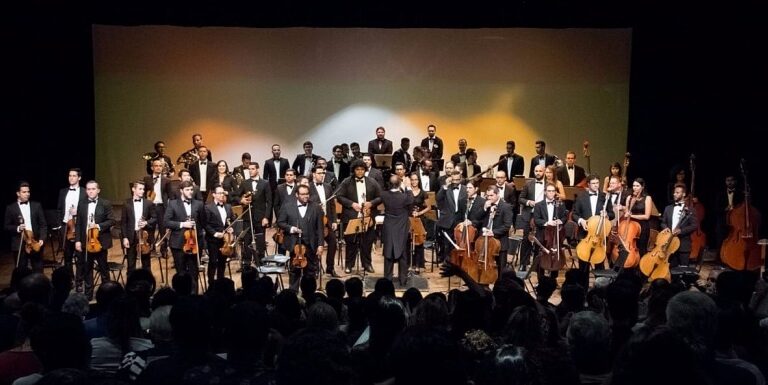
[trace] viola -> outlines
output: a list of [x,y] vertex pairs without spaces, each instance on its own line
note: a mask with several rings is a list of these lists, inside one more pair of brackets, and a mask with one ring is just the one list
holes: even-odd
[[86,249],[88,253],[97,253],[102,250],[102,246],[98,238],[100,233],[98,227],[92,227],[87,230],[88,234],[88,241]]
[[752,205],[750,200],[751,194],[745,170],[744,159],[741,159],[741,170],[744,181],[744,201],[732,209],[728,217],[731,228],[726,239],[722,243],[720,253],[722,262],[734,270],[760,270],[763,264],[761,257],[761,250],[757,242],[758,238],[761,216],[758,210]]
[[281,245],[284,243],[284,239],[285,235],[283,229],[279,228],[277,228],[277,229],[273,235],[272,238],[275,243]]
[[609,200],[606,196],[603,208],[600,215],[594,215],[587,220],[588,235],[580,241],[576,247],[577,257],[582,261],[593,264],[599,264],[603,263],[606,257],[607,244],[606,240],[612,229],[612,224],[603,213]]
[[[199,250],[197,236],[197,231],[194,225],[192,228],[184,230],[184,239],[183,252],[187,254],[198,254]],[[187,221],[191,220],[191,218],[187,218]]]
[[228,227],[224,230],[223,239],[223,244],[220,248],[221,255],[228,257],[232,256],[234,252],[234,247],[236,242],[235,237],[233,233],[228,231],[231,227],[231,220],[228,219],[227,222]]
[[299,268],[302,269],[307,267],[308,261],[306,257],[307,250],[307,246],[302,243],[302,234],[300,231],[299,236],[299,241],[294,245],[293,249],[293,253],[291,261],[291,265],[295,268]]
[[[34,252],[40,252],[41,247],[37,239],[35,238],[34,233],[31,229],[25,229],[22,233],[22,237],[25,244],[25,250],[27,254]],[[19,215],[19,220],[20,224],[24,224],[23,216]]]
[[698,220],[698,228],[690,235],[691,243],[691,247],[690,258],[694,260],[698,259],[707,242],[705,233],[701,229],[701,224],[705,214],[705,210],[704,205],[699,202],[696,198],[695,191],[695,155],[691,153],[690,160],[691,184],[690,196],[687,199],[686,206],[690,207],[696,215],[696,219]]
[[[493,284],[498,278],[498,269],[495,258],[498,254],[501,248],[500,241],[492,236],[485,235],[476,240],[475,245],[475,252],[477,255],[477,277],[476,281],[481,284]],[[490,212],[488,225],[487,228],[492,228],[493,221],[496,211],[492,208]]]
[[[639,237],[642,230],[639,223],[628,218],[624,218],[619,220],[618,224],[617,235],[625,246],[628,255],[623,265],[624,268],[630,268],[634,267],[638,264],[640,259],[639,250],[637,246],[637,240]],[[619,258],[619,248],[614,248],[612,252],[612,260],[615,264]],[[628,211],[634,204],[635,198],[633,196],[627,209]]]

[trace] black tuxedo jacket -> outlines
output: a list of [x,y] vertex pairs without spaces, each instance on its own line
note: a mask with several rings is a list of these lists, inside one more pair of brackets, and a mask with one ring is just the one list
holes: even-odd
[[323,182],[329,184],[334,189],[338,186],[339,180],[333,171],[327,168],[325,169],[326,173]]
[[[182,194],[180,190],[180,184],[171,182],[170,187],[170,191],[168,195],[168,201],[164,201],[164,204],[166,204],[170,201],[176,199],[182,199]],[[193,187],[193,194],[192,199],[200,201],[203,199],[202,194],[198,186],[195,184]],[[178,182],[180,181],[175,181]]]
[[[219,245],[223,245],[223,239],[214,237],[215,232],[222,232],[229,226],[226,222],[222,222],[216,202],[212,202],[204,206],[204,226],[207,242]],[[231,205],[225,202],[224,207],[226,220],[233,221],[237,218],[233,213]]]
[[518,202],[520,208],[520,216],[521,220],[526,223],[517,225],[528,226],[528,223],[532,217],[533,207],[528,206],[528,200],[536,201],[535,188],[535,184],[536,180],[529,180],[526,184],[521,191],[519,195]]
[[[716,194],[715,203],[715,208],[719,216],[725,217],[728,212],[726,209],[728,205],[728,199],[727,192],[724,188]],[[742,190],[736,189],[733,194],[732,203],[733,201],[733,208],[744,202],[744,194]]]
[[507,182],[511,182],[514,176],[519,175],[524,175],[524,161],[523,157],[515,153],[510,157],[513,159],[512,168],[511,174],[508,169],[508,161],[507,163],[508,154],[502,154],[499,158],[499,164],[496,171],[504,171],[506,174]]
[[252,180],[246,180],[241,183],[240,188],[236,196],[235,202],[239,202],[244,194],[248,192],[253,193],[252,202],[252,218],[256,221],[260,222],[264,218],[271,220],[273,205],[273,197],[271,188],[269,186],[268,182],[263,179],[258,179],[255,192],[253,188]]
[[335,223],[337,218],[336,209],[336,197],[329,199],[333,194],[333,190],[331,186],[327,183],[325,183],[321,186],[316,186],[314,182],[310,184],[310,202],[319,205],[321,205],[320,197],[318,193],[318,188],[322,188],[325,194],[325,198],[329,200],[325,204],[325,214],[327,215],[329,224]]
[[[19,251],[21,233],[18,232],[18,226],[22,223],[19,219],[21,212],[18,201],[15,201],[7,206],[5,212],[5,229],[12,234],[11,245],[11,250],[15,252]],[[32,230],[36,240],[40,240],[47,241],[47,225],[43,209],[40,203],[29,200],[30,212],[30,219],[32,223],[25,226]]]
[[294,185],[289,195],[288,191],[288,187],[286,183],[282,183],[278,185],[274,193],[273,198],[273,208],[276,214],[278,214],[280,208],[283,203],[291,199],[295,199],[296,188],[298,184],[294,182]]
[[483,223],[483,218],[486,213],[484,207],[485,202],[485,198],[481,197],[480,195],[476,195],[470,207],[468,199],[467,201],[467,211],[468,209],[467,217],[472,223],[472,224],[476,229],[480,229],[488,223]]
[[[341,182],[337,192],[337,198],[342,206],[342,220],[345,224],[351,219],[358,218],[358,212],[352,208],[353,203],[364,203],[358,201],[357,190],[356,184],[358,183],[354,177],[350,177]],[[371,217],[378,215],[378,206],[381,202],[381,189],[378,183],[369,177],[364,177],[366,195],[365,200],[371,202]]]
[[[206,191],[213,191],[213,187],[216,182],[216,163],[208,161],[207,164],[205,177],[207,182],[206,183]],[[201,186],[201,181],[200,160],[190,165],[189,169],[190,175],[195,182],[196,186]]]
[[503,192],[502,197],[505,202],[511,205],[513,212],[514,212],[518,204],[517,199],[517,193],[515,187],[513,183],[506,183]]
[[463,220],[466,212],[467,197],[466,186],[462,185],[459,185],[458,203],[455,201],[453,192],[449,187],[448,189],[441,187],[436,194],[436,200],[439,213],[439,217],[436,225],[443,228],[451,229],[459,222]]
[[277,222],[278,227],[284,230],[285,236],[285,241],[284,245],[286,249],[292,252],[294,246],[299,243],[299,235],[289,233],[292,226],[302,229],[301,242],[309,247],[314,252],[319,246],[323,245],[323,224],[322,219],[323,213],[319,206],[308,202],[305,217],[301,217],[297,203],[295,199],[285,202],[280,210]]
[[336,159],[332,157],[327,163],[326,172],[330,172],[334,174],[338,180],[344,180],[351,174],[350,165],[348,162],[342,160],[339,164],[339,171],[338,175],[335,171],[335,167]]
[[385,186],[383,176],[380,170],[377,169],[372,167],[368,172],[368,176],[366,177],[373,179],[378,185],[381,191],[382,190],[386,187]]
[[[547,209],[547,201],[548,200],[544,199],[534,205],[533,210],[533,217],[535,225],[539,229],[543,229],[546,223],[549,219]],[[556,205],[556,209],[553,216],[553,220],[559,219],[564,223],[560,226],[564,226],[566,221],[567,215],[567,211],[564,204],[560,202]],[[543,232],[539,232],[540,235],[543,235]]]
[[[539,161],[541,157],[537,155],[532,158],[531,159],[529,169],[529,178],[534,178],[534,169],[539,163]],[[555,164],[556,160],[555,155],[546,154],[544,155],[545,159],[545,167],[548,166]]]
[[[65,216],[65,212],[68,208],[65,207],[66,203],[66,196],[69,191],[69,186],[64,188],[60,189],[58,199],[57,209],[58,213],[58,220],[61,224]],[[86,194],[85,189],[82,185],[78,187],[79,192],[78,207],[79,207],[82,201],[86,200]]]
[[557,169],[557,180],[561,181],[564,186],[573,186],[586,179],[586,174],[584,168],[578,165],[574,165],[574,175],[575,181],[571,181],[568,174],[566,165]]
[[[174,200],[169,201],[168,206],[165,211],[164,221],[166,228],[171,230],[170,240],[169,241],[171,248],[178,249],[182,249],[185,242],[184,235],[184,229],[180,228],[180,223],[186,221],[188,217],[182,199]],[[192,199],[191,204],[191,213],[190,217],[195,221],[196,225],[198,248],[201,251],[203,237],[204,217],[203,203],[201,201]]]
[[401,148],[393,152],[392,165],[392,170],[394,171],[396,162],[403,163],[405,170],[408,171],[411,169],[412,158],[410,154],[406,151]]
[[[612,220],[615,218],[615,214],[612,203],[609,199],[606,205],[606,195],[604,192],[597,192],[596,212],[592,211],[590,196],[589,191],[582,191],[576,198],[573,207],[572,220],[578,224],[579,219],[589,220],[593,215],[598,215],[604,204],[606,207],[606,213],[608,220]],[[587,233],[580,225],[579,228],[578,235],[580,239],[585,237]]]
[[[285,173],[287,169],[291,168],[288,159],[280,157],[279,159],[280,175],[277,175],[277,171],[274,163],[274,157],[264,161],[262,168],[263,170],[263,177],[269,181],[270,187],[274,190],[278,185],[280,180],[284,179]],[[250,179],[250,175],[245,177],[245,180]],[[302,173],[303,171],[303,157],[302,159]]]
[[378,143],[378,139],[374,139],[368,142],[368,153],[373,155],[374,154],[393,154],[393,145],[392,141],[387,139],[383,139],[381,149],[379,149]]
[[[512,206],[505,202],[500,201],[496,206],[496,208],[491,228],[495,238],[502,240],[502,249],[506,251],[506,241],[504,241],[508,236],[509,230],[513,225],[513,217]],[[480,230],[484,227],[487,227],[490,220],[490,208],[487,210],[483,208],[484,213],[481,222],[481,226],[477,228]]]
[[464,155],[466,160],[466,153],[462,154],[457,152],[458,153],[453,154],[450,159],[453,164],[454,162],[454,165],[458,165],[464,162],[461,160],[461,156]]
[[[114,220],[111,202],[103,198],[98,198],[95,207],[93,222],[99,226],[99,235],[98,239],[102,246],[103,251],[109,249],[112,245],[112,240],[111,229],[114,224]],[[83,242],[83,248],[85,251],[87,238],[87,230],[89,222],[88,213],[89,200],[87,199],[78,206],[78,220],[76,226],[76,233],[75,242]]]
[[[164,176],[161,176],[160,182],[161,194],[162,203],[166,204],[171,198],[171,180]],[[154,178],[151,174],[142,178],[145,185],[145,199],[148,195],[148,193],[154,189]],[[85,196],[85,192],[81,195]]]
[[[131,246],[135,245],[137,242],[136,232],[134,226],[137,213],[134,212],[133,197],[125,200],[122,211],[120,224],[121,228],[122,238],[127,238]],[[146,199],[142,199],[142,212],[137,214],[139,217],[143,217],[147,222],[147,226],[145,228],[151,236],[154,232],[154,227],[157,222],[156,214],[154,208],[154,204]]]
[[[684,206],[684,210],[682,212],[682,217],[677,226],[681,232],[678,236],[680,243],[679,252],[691,252],[691,243],[690,234],[698,229],[698,219],[696,218],[695,211],[689,208]],[[672,226],[672,222],[675,204],[665,206],[665,208],[660,225],[662,229],[668,229],[673,230]]]
[[459,165],[461,166],[462,177],[465,179],[469,178],[468,175],[467,170],[468,166],[473,168],[473,172],[472,177],[473,178],[479,175],[482,171],[481,166],[476,163],[471,165],[468,165],[467,163],[463,163]]
[[[297,175],[304,175],[307,173],[311,172],[311,169],[306,171],[305,166],[305,154],[298,154],[292,164],[292,168],[296,171]],[[311,164],[313,168],[319,158],[319,156],[313,153],[311,157],[312,161]],[[280,172],[284,174],[282,168]]]
[[[442,159],[443,155],[443,142],[441,138],[435,136],[433,142],[433,147],[431,151],[431,155],[430,159]],[[426,137],[421,141],[420,146],[430,152],[429,143],[429,137]]]
[[425,191],[437,192],[439,188],[441,188],[438,178],[437,173],[433,172],[429,172],[429,190],[425,190],[423,187],[421,179],[422,175],[423,174],[419,173],[419,188]]

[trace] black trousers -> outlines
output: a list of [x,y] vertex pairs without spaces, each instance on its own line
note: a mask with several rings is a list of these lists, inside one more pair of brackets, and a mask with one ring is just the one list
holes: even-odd
[[171,249],[174,260],[174,266],[177,273],[186,273],[192,277],[192,281],[193,293],[198,293],[198,286],[199,274],[197,258],[196,254],[185,254],[182,249],[177,249],[173,248]]
[[108,249],[102,249],[102,251],[95,253],[87,253],[85,250],[79,254],[77,264],[77,280],[84,283],[84,293],[89,300],[93,298],[94,288],[94,277],[93,270],[95,266],[103,282],[109,281],[110,279],[107,264],[107,257]]
[[317,277],[319,270],[319,259],[315,251],[308,246],[307,245],[305,257],[307,260],[307,265],[303,268],[293,266],[294,259],[294,255],[291,255],[291,259],[289,262],[290,275],[289,273],[289,286],[293,287],[300,280],[302,276],[308,276],[313,278]]
[[453,240],[453,228],[446,228],[438,226],[436,231],[435,238],[439,247],[438,256],[439,262],[445,261],[450,255],[452,250],[454,249],[453,244],[446,239],[444,233]]
[[42,272],[42,254],[44,250],[44,246],[37,252],[33,252],[27,253],[24,246],[22,245],[20,254],[18,249],[14,251],[14,257],[18,256],[18,267],[30,267],[35,272]]
[[[264,257],[266,248],[265,233],[265,228],[261,226],[261,224],[254,220],[254,227],[253,232],[255,235],[255,243],[252,240],[251,231],[249,226],[245,227],[246,234],[243,238],[244,243],[242,261],[244,267],[249,267],[255,256],[259,262]],[[256,249],[255,251],[253,248],[254,244]]]
[[678,251],[669,256],[669,262],[671,267],[685,266],[689,265],[690,251]]
[[330,272],[334,270],[334,266],[335,258],[337,250],[337,238],[335,232],[328,228],[328,235],[324,239],[326,243],[325,254],[325,271]]
[[[164,218],[165,206],[162,204],[155,204],[154,209],[157,220],[157,238],[154,237],[154,231],[155,230],[151,231],[150,238],[153,239],[153,248],[154,246],[154,239],[159,239],[163,237],[165,233],[166,229]],[[167,253],[168,238],[166,238],[161,245],[159,251],[161,256],[165,257]]]
[[371,255],[372,245],[375,239],[374,225],[370,225],[366,232],[350,235],[345,235],[346,250],[345,251],[345,267],[350,268],[354,267],[356,262],[355,262],[358,251],[360,252],[360,259],[363,267],[372,267],[372,262]]
[[[127,267],[127,271],[129,274],[136,269],[137,253],[138,246],[136,243],[126,250]],[[146,270],[151,270],[151,253],[141,254],[140,257],[142,268]]]
[[208,283],[209,287],[213,285],[215,279],[223,279],[225,275],[226,259],[228,258],[222,255],[220,249],[224,244],[219,240],[214,240],[208,239],[207,242],[208,257],[209,257],[207,269]]
[[387,279],[392,280],[393,276],[394,265],[397,264],[398,266],[398,279],[401,286],[405,286],[407,283],[408,263],[408,259],[404,252],[404,254],[397,258],[384,258],[384,277]]

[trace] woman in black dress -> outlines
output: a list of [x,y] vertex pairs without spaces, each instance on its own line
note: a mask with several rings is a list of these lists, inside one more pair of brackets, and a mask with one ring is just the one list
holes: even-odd
[[629,209],[625,216],[639,223],[641,227],[641,231],[637,241],[637,245],[640,256],[646,255],[650,234],[650,220],[653,203],[651,196],[645,191],[645,181],[641,178],[636,178],[632,184],[632,194],[627,197],[626,204]]
[[[413,204],[410,209],[412,217],[420,219],[425,229],[427,228],[426,218],[423,216],[431,209],[426,203],[427,194],[419,186],[420,182],[418,173],[411,173],[409,177],[410,181],[410,192],[413,196]],[[415,274],[420,274],[420,269],[425,268],[424,253],[424,244],[422,244],[413,246],[413,258],[412,265],[415,269]]]

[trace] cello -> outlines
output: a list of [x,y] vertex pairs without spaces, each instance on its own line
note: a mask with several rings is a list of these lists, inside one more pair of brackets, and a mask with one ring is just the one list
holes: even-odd
[[671,230],[667,228],[661,231],[657,236],[654,248],[645,254],[640,261],[640,269],[642,273],[648,277],[648,281],[650,282],[656,279],[661,278],[671,282],[669,256],[677,251],[680,245],[680,239],[673,233],[690,213],[686,206],[680,212],[680,219],[676,227]]
[[[628,218],[619,219],[618,224],[617,234],[620,239],[622,244],[624,244],[628,254],[626,260],[624,261],[623,268],[630,268],[634,267],[638,264],[640,259],[639,250],[637,246],[637,240],[639,237],[642,230],[641,226],[638,222],[634,221],[627,217]],[[612,252],[612,260],[615,264],[619,258],[619,248],[614,248]],[[631,208],[635,202],[635,197],[632,196],[626,210],[631,210]]]
[[[475,242],[475,252],[477,256],[477,271],[476,276],[478,277],[476,281],[481,284],[487,285],[495,282],[498,278],[498,268],[494,256],[498,254],[501,248],[500,241],[492,236],[484,235]],[[492,229],[494,219],[496,211],[496,206],[492,206],[490,212],[487,228]]]
[[[544,241],[543,245],[539,242],[537,238],[534,238],[541,251],[539,257],[539,267],[547,271],[559,271],[565,263],[565,257],[562,250],[562,240],[565,239],[565,227],[558,223],[556,226],[545,226],[543,235]],[[554,212],[554,220],[558,220],[557,215],[558,206],[563,203],[556,198]]]
[[755,207],[751,205],[750,199],[751,195],[750,188],[747,179],[747,174],[745,164],[745,160],[741,159],[740,165],[742,176],[744,180],[744,201],[740,204],[732,209],[728,217],[731,228],[726,239],[722,242],[720,254],[722,262],[734,270],[760,270],[763,264],[761,260],[761,251],[757,242],[761,219],[761,215]]
[[594,215],[587,220],[588,235],[580,241],[576,247],[577,257],[582,261],[592,264],[599,264],[603,263],[606,257],[607,244],[606,240],[612,229],[612,224],[607,218],[605,212],[609,198],[606,196],[603,207],[599,215]]
[[705,210],[704,205],[699,202],[695,194],[695,155],[691,154],[689,159],[691,176],[691,185],[689,201],[686,205],[690,207],[695,214],[699,224],[696,230],[690,235],[691,245],[690,259],[695,260],[699,258],[702,251],[707,242],[705,233],[701,229],[701,224],[705,214]]
[[477,230],[472,224],[465,220],[454,227],[454,237],[458,242],[457,247],[451,251],[451,263],[455,264],[474,278],[477,270],[476,264],[477,256],[475,252],[472,248],[473,243],[476,236]]

